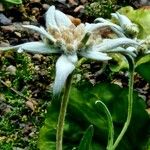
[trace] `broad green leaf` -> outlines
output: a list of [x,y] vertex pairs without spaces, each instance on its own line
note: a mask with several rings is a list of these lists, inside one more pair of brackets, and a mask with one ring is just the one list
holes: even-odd
[[93,135],[93,132],[94,130],[92,125],[90,125],[84,134],[83,138],[81,140],[78,150],[91,150],[91,143]]
[[150,22],[150,9],[145,9],[143,8],[134,10],[131,6],[126,6],[128,7],[124,7],[119,10],[120,13],[125,15],[128,16],[128,17],[130,20],[138,25],[140,30],[138,37],[139,38],[143,38],[141,39],[148,37],[146,36],[150,35],[150,28],[149,30]]
[[[107,145],[108,131],[108,126],[107,117],[103,110],[97,109],[95,102],[99,99],[104,102],[110,111],[113,120],[115,132],[115,138],[119,133],[126,119],[127,113],[127,101],[128,89],[124,88],[120,88],[119,86],[112,84],[106,83],[102,83],[94,86],[94,87],[90,84],[86,84],[81,86],[77,88],[72,88],[70,95],[70,99],[66,118],[64,130],[63,145],[63,150],[71,150],[77,148],[84,133],[87,128],[92,124],[94,128],[94,133],[91,145],[93,150],[105,150]],[[144,101],[139,97],[137,93],[134,93],[133,114],[131,123],[127,132],[119,145],[116,150],[143,150],[144,144],[148,142],[148,130],[150,121],[147,113],[145,109]],[[46,120],[40,132],[39,140],[39,144],[38,146],[40,150],[55,150],[55,138],[57,122],[58,112],[59,114],[60,101],[53,101],[51,105],[49,106]]]
[[140,65],[145,63],[150,62],[150,55],[145,55],[145,56],[140,58],[136,63],[136,67],[140,66]]

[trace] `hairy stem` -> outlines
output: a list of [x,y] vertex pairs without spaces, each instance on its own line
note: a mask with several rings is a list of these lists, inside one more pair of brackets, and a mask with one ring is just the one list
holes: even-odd
[[122,139],[124,135],[127,130],[131,120],[132,115],[133,99],[133,92],[134,76],[134,64],[131,59],[127,61],[131,61],[129,63],[129,85],[128,100],[128,112],[126,121],[122,129],[122,130],[119,135],[114,144],[112,148],[112,150],[115,150],[119,143]]
[[58,119],[57,129],[56,138],[56,150],[62,150],[63,136],[63,131],[65,119],[66,113],[67,108],[69,99],[69,95],[72,81],[72,78],[73,74],[70,74],[67,79],[66,82],[64,93],[61,103],[60,111]]

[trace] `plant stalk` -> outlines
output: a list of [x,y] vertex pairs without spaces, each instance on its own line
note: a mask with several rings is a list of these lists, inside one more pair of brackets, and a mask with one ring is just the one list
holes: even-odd
[[[134,76],[134,63],[132,62],[133,63],[129,63],[129,85],[128,100],[128,112],[126,121],[122,129],[122,130],[114,143],[113,148],[112,146],[112,150],[115,150],[119,143],[122,139],[124,135],[127,130],[131,120],[132,115],[133,99],[133,92]],[[132,61],[130,58],[130,62]]]
[[61,102],[60,111],[58,119],[57,129],[56,138],[56,150],[62,150],[63,136],[63,132],[65,119],[67,107],[68,105],[69,97],[71,86],[73,73],[69,75],[66,81],[65,89],[64,90],[64,94]]

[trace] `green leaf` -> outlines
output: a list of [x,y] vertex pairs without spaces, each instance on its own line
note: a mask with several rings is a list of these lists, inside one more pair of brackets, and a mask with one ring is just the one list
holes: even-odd
[[142,64],[150,62],[150,55],[145,55],[145,56],[140,58],[136,63],[136,67],[140,66]]
[[92,125],[90,125],[87,130],[86,130],[82,139],[81,140],[78,150],[91,150],[91,143],[94,129]]
[[[108,135],[108,126],[107,117],[103,110],[96,107],[95,102],[99,99],[105,103],[111,113],[114,125],[115,133],[114,138],[118,135],[126,119],[127,111],[127,102],[128,88],[121,88],[117,85],[106,83],[102,83],[94,86],[94,87],[90,84],[84,84],[77,88],[72,88],[70,95],[70,99],[65,122],[63,142],[63,150],[69,150],[77,148],[84,133],[87,128],[92,124],[94,128],[93,141],[92,139],[91,148],[93,150],[105,150],[107,145]],[[134,93],[133,114],[131,123],[126,134],[119,145],[116,150],[142,150],[143,146],[148,140],[148,130],[150,121],[147,112],[145,111],[145,107],[144,100],[138,97],[138,93]],[[55,140],[57,121],[59,110],[60,104],[60,100],[52,102],[48,109],[47,117],[43,126],[40,132],[38,148],[41,150],[55,150]]]

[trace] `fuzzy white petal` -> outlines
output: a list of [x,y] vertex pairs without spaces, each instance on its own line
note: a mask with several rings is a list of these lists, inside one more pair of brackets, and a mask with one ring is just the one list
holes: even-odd
[[93,23],[92,24],[86,23],[85,26],[85,31],[88,32],[93,32],[100,29],[101,28],[110,26],[108,24],[104,23],[95,23],[97,24]]
[[121,27],[124,28],[125,25],[132,25],[132,23],[127,16],[119,14],[117,11],[116,13],[112,13],[111,15],[118,20]]
[[38,53],[45,54],[56,53],[60,53],[61,51],[52,47],[51,47],[48,45],[42,42],[29,42],[27,43],[21,44],[16,46],[4,47],[0,47],[0,51],[14,50],[18,50],[19,54],[20,53],[24,51],[32,53]]
[[101,44],[93,46],[93,48],[94,50],[104,52],[111,49],[117,48],[117,47],[126,45],[127,46],[133,46],[131,45],[136,46],[140,45],[134,40],[127,38],[118,38],[116,39],[107,39],[103,40],[103,42]]
[[114,33],[117,33],[115,34],[119,37],[125,37],[124,32],[121,27],[120,29],[120,26],[118,26],[112,23],[100,23],[92,24],[86,23],[85,30],[86,28],[86,32],[93,32],[105,27],[109,27]]
[[50,35],[43,27],[39,27],[32,25],[23,25],[23,27],[33,30],[43,35],[51,41],[53,42],[57,41],[53,38],[54,37]]
[[71,20],[66,16],[68,15],[66,15],[62,12],[58,10],[55,9],[55,6],[51,6],[46,13],[46,24],[47,28],[52,27],[53,27],[59,30],[59,27],[66,26],[64,27],[69,27],[71,24],[72,26],[72,24]]
[[74,55],[66,55],[69,61],[73,63],[73,64],[77,64],[76,63],[78,60],[78,58],[76,54],[72,54]]
[[120,26],[109,21],[103,18],[98,18],[93,21],[97,22],[106,23],[111,25],[115,28],[121,32],[123,32],[123,30]]
[[127,37],[124,35],[124,31],[121,31],[114,27],[111,27],[111,29],[119,38],[123,37]]
[[111,28],[112,27],[117,29],[118,31],[123,32],[122,28],[119,26],[108,21],[104,21],[106,22],[96,23],[91,23],[93,24],[86,23],[85,25],[85,29],[88,31],[94,31],[104,27],[110,27]]
[[4,47],[0,47],[0,51],[4,51],[15,50],[19,49],[20,45],[16,45],[18,46],[14,46]]
[[22,49],[27,52],[36,53],[46,54],[55,53],[60,53],[60,50],[58,49],[54,49],[56,48],[51,47],[48,45],[42,42],[31,42],[23,44],[19,47]]
[[55,20],[55,13],[56,9],[55,11],[55,6],[50,6],[46,13],[46,27],[48,28],[52,26],[56,27],[57,29],[57,24]]
[[96,51],[92,51],[88,50],[90,51],[84,51],[86,52],[82,51],[84,52],[80,52],[80,55],[87,58],[95,60],[102,61],[110,60],[112,58],[110,57],[105,53],[100,52]]
[[132,57],[136,57],[136,51],[137,53],[136,48],[132,47],[125,48],[119,47],[117,47],[117,48],[106,51],[109,53],[119,53],[131,55]]
[[59,95],[61,91],[64,86],[66,80],[70,73],[71,74],[75,68],[75,64],[70,61],[66,55],[61,55],[57,61],[56,64],[56,75],[53,88],[53,94],[55,95]]
[[72,22],[71,21],[65,14],[58,10],[56,10],[55,13],[55,20],[57,24],[58,27],[62,27],[63,26],[68,27],[72,25]]

